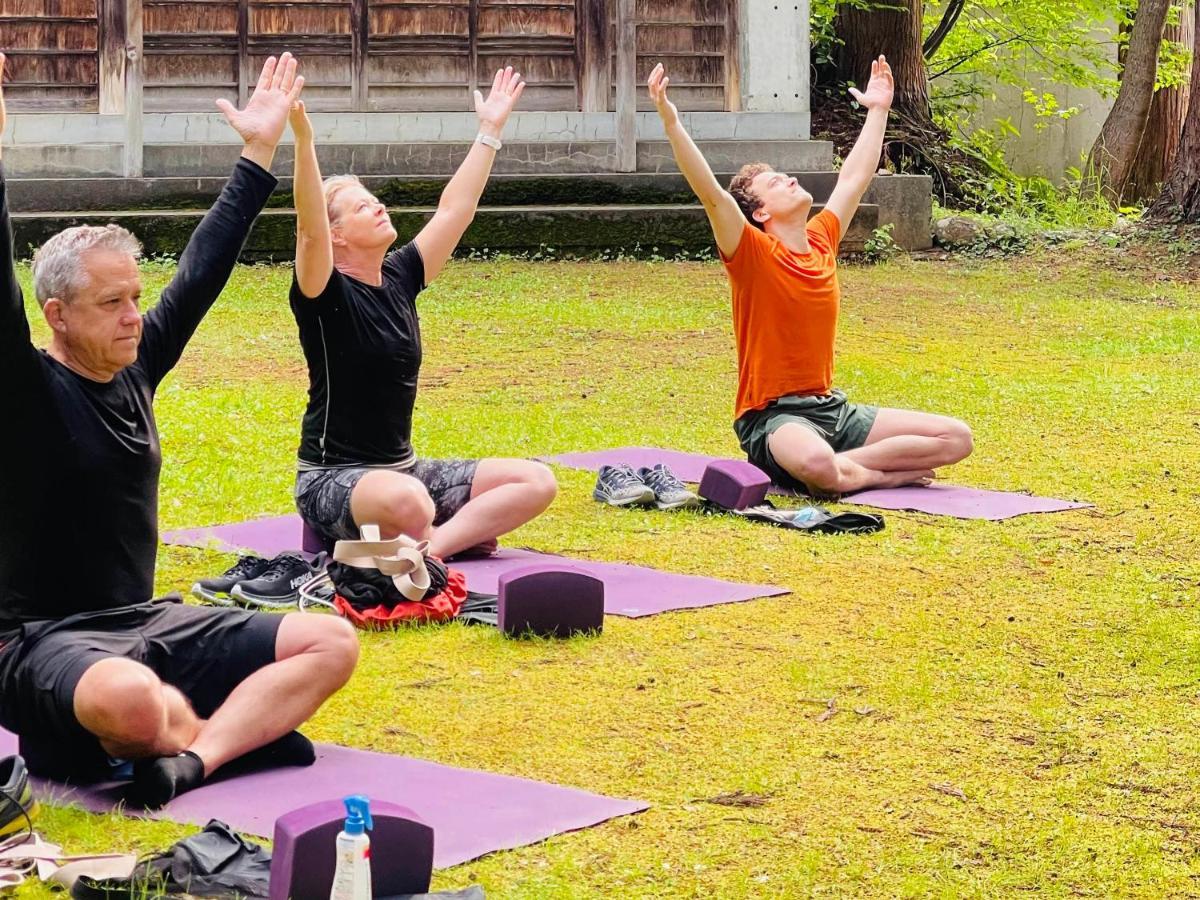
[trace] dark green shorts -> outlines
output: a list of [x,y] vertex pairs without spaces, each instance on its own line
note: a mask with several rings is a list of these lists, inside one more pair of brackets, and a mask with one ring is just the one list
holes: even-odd
[[764,409],[748,411],[733,424],[739,441],[750,462],[767,472],[776,484],[805,492],[807,488],[776,463],[769,450],[768,439],[780,426],[794,422],[808,427],[828,443],[836,453],[864,446],[878,413],[878,407],[849,403],[843,391],[835,389],[828,395],[802,396],[786,396],[773,401]]

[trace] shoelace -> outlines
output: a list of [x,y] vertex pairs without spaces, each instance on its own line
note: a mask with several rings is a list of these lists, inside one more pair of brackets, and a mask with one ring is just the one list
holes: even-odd
[[649,470],[643,480],[657,493],[662,493],[668,491],[683,491],[687,489],[683,482],[668,468],[664,466],[655,466]]
[[612,468],[607,474],[607,478],[613,487],[622,488],[646,483],[628,466],[618,466]]
[[247,556],[239,558],[237,562],[231,568],[225,572],[223,577],[248,577],[252,575],[255,568],[260,566],[266,561],[261,558],[256,556]]
[[307,563],[297,555],[293,554],[281,554],[271,561],[267,568],[257,577],[266,579],[277,578],[284,574],[291,568],[299,564],[304,566],[306,571],[309,571]]

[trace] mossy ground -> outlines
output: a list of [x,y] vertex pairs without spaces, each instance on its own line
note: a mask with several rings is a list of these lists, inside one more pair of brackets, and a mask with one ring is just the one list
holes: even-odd
[[[647,799],[652,810],[439,873],[440,887],[482,883],[491,897],[1174,895],[1200,894],[1198,561],[1200,302],[1189,280],[1107,253],[1079,251],[988,263],[899,261],[844,270],[838,383],[856,399],[954,414],[973,425],[978,450],[945,477],[959,483],[1093,501],[1096,509],[990,523],[886,512],[887,530],[876,536],[817,538],[718,517],[611,510],[590,500],[591,474],[559,469],[560,496],[548,513],[509,539],[509,544],[789,587],[790,596],[633,620],[610,618],[600,639],[518,643],[481,628],[449,626],[363,636],[363,661],[352,683],[306,727],[314,738]],[[544,263],[456,262],[421,299],[426,360],[415,428],[421,454],[517,456],[639,443],[737,456],[730,420],[735,371],[725,277],[715,263]],[[294,453],[307,380],[287,305],[288,269],[240,268],[157,401],[165,454],[160,516],[166,528],[290,511]],[[163,848],[187,829],[47,808],[39,827],[71,851]],[[164,546],[159,556],[158,589],[181,589],[229,564],[229,555]],[[148,295],[155,296],[171,269],[147,265]]]

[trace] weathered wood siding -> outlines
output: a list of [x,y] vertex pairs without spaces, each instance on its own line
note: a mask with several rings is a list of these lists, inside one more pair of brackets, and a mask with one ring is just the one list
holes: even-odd
[[[302,59],[308,107],[315,110],[456,111],[472,109],[472,90],[487,90],[497,67],[511,64],[527,78],[522,109],[603,111],[615,109],[617,0],[0,0],[1,43],[10,56],[8,95],[14,108],[120,112],[125,104],[126,26],[132,10],[142,10],[144,105],[146,111],[212,110],[214,98],[245,101],[264,58],[290,50]],[[736,0],[635,0],[636,62],[639,85],[658,59],[669,65],[676,102],[683,110],[737,109]],[[639,107],[649,108],[644,89],[638,87]]]

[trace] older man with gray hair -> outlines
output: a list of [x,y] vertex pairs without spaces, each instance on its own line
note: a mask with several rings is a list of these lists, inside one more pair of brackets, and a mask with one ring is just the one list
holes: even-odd
[[[171,282],[144,316],[136,237],[118,226],[71,228],[48,240],[34,257],[34,290],[52,334],[46,351],[34,348],[13,263],[13,240],[2,171],[0,175],[0,384],[5,392],[6,441],[0,442],[0,724],[18,733],[30,771],[61,780],[102,780],[132,761],[131,802],[159,807],[226,764],[310,764],[313,746],[294,730],[349,679],[357,660],[357,640],[348,623],[323,617],[275,616],[152,601],[157,536],[157,499],[161,454],[152,404],[157,387],[179,359],[190,337],[225,285],[253,222],[277,183],[268,171],[288,114],[304,83],[290,54],[268,60],[245,110],[217,102],[246,145],[231,178],[187,245]],[[6,121],[0,92],[0,132]]]

